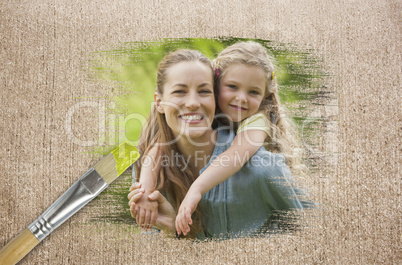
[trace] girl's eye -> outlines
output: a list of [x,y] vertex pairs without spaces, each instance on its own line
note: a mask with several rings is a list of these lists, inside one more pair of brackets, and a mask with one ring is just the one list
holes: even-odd
[[250,91],[250,94],[254,95],[258,95],[261,94],[257,91]]
[[237,89],[237,86],[235,85],[228,85],[229,88],[233,89]]

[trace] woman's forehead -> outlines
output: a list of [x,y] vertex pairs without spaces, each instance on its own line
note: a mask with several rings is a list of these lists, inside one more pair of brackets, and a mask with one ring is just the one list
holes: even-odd
[[166,78],[167,83],[174,83],[179,82],[177,83],[198,82],[212,82],[212,70],[208,66],[201,62],[197,61],[187,61],[185,62],[181,62],[176,64],[172,66],[166,71],[167,75]]

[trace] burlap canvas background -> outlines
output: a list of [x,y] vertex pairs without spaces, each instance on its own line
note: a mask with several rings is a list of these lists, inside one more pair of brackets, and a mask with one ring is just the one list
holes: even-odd
[[[318,51],[326,68],[334,76],[326,83],[337,99],[322,105],[320,113],[331,120],[328,134],[323,135],[321,149],[336,154],[305,181],[314,199],[326,206],[315,218],[309,218],[309,227],[299,233],[264,239],[244,239],[196,244],[181,240],[161,239],[132,233],[130,226],[116,225],[109,223],[93,224],[85,222],[93,211],[87,209],[80,212],[55,231],[22,260],[20,264],[160,264],[194,263],[275,264],[368,264],[379,263],[396,264],[400,262],[400,152],[399,139],[401,135],[400,93],[401,75],[401,1],[206,1],[200,2],[178,1],[98,1],[90,3],[75,1],[4,1],[0,3],[0,160],[0,248],[4,245],[36,218],[101,156],[88,154],[86,148],[71,142],[64,129],[66,116],[70,107],[82,100],[108,97],[112,93],[109,86],[89,80],[82,68],[86,63],[89,53],[124,42],[154,40],[164,38],[229,36],[272,40]],[[98,138],[97,114],[90,109],[74,117],[74,134],[89,140]]]

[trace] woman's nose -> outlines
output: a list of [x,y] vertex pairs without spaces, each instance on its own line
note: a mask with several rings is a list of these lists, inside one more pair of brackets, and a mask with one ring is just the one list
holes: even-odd
[[200,101],[197,93],[189,93],[188,97],[186,98],[185,105],[188,108],[195,109],[193,108],[198,108],[200,105]]

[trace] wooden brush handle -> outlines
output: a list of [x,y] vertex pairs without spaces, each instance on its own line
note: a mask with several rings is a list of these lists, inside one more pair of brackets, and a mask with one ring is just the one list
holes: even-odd
[[18,235],[0,250],[0,265],[14,265],[19,261],[35,247],[39,242],[39,241],[27,227],[23,232]]

